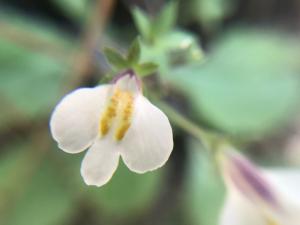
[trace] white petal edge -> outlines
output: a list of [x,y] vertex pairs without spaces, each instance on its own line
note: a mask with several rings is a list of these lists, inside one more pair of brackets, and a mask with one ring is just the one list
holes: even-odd
[[108,138],[98,139],[91,147],[87,152],[82,162],[81,167],[81,175],[87,185],[94,185],[99,187],[105,184],[110,180],[118,166],[119,156],[119,151],[116,145],[112,140]]
[[266,176],[270,179],[271,183],[277,190],[282,196],[279,196],[289,202],[289,205],[292,205],[299,208],[300,211],[300,191],[299,193],[300,187],[300,169],[288,169],[276,168],[276,169],[269,170],[271,169],[264,170],[265,176]]
[[173,137],[171,125],[166,115],[159,109],[151,103],[143,95],[137,95],[135,100],[134,111],[131,125],[120,144],[122,146],[122,150],[120,153],[125,163],[128,167],[131,170],[138,173],[143,173],[154,170],[164,165],[171,153],[173,148]]
[[66,95],[58,104],[51,115],[50,124],[50,130],[53,137],[58,143],[59,147],[64,151],[70,153],[77,153],[82,151],[89,147],[93,143],[98,131],[98,121],[100,117],[100,113],[105,103],[109,91],[110,85],[102,85],[94,88],[80,88]]
[[271,169],[265,170],[266,175],[270,180],[272,185],[278,190],[279,196],[281,200],[284,205],[285,210],[285,214],[282,215],[281,222],[280,224],[287,225],[298,225],[300,220],[300,192],[299,194],[300,186],[300,169],[281,168]]

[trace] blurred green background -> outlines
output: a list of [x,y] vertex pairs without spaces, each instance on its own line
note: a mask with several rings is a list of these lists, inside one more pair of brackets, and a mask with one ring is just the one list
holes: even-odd
[[87,0],[1,0],[0,5],[0,211],[0,225],[100,225],[104,224],[175,225],[216,225],[224,197],[225,189],[210,155],[206,154],[201,144],[174,124],[174,135],[175,148],[167,165],[156,171],[142,175],[133,174],[122,164],[108,184],[100,188],[86,186],[80,176],[79,167],[84,153],[71,155],[59,150],[50,135],[48,124],[50,114],[56,104],[63,95],[80,86],[93,86],[108,79],[105,75],[111,70],[102,53],[103,47],[112,47],[124,53],[134,37],[139,34],[141,39],[143,60],[156,62],[159,66],[159,72],[145,78],[145,95],[155,93],[178,111],[200,126],[225,135],[260,164],[268,166],[298,166],[300,162],[300,120],[299,116],[300,84],[300,1],[296,0],[185,0],[178,1],[150,0],[95,1]]

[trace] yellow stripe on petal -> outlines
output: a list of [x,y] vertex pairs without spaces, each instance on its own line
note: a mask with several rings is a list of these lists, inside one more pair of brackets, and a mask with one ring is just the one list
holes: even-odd
[[115,135],[115,139],[118,141],[121,141],[125,135],[131,124],[131,119],[133,111],[133,99],[134,101],[133,95],[129,92],[124,92],[122,95],[122,105],[120,114],[120,118],[118,126],[116,129]]
[[[114,93],[108,103],[100,119],[99,128],[99,132],[102,137],[106,135],[109,131],[114,123],[115,131],[114,136],[116,141],[121,141],[125,135],[131,124],[131,119],[133,111],[134,100],[133,93],[126,91],[121,91],[120,89],[116,89]],[[116,120],[116,122],[113,121]]]
[[274,220],[274,219],[270,217],[266,217],[266,225],[281,225]]
[[108,132],[112,124],[114,118],[115,116],[116,118],[118,105],[121,93],[119,90],[116,90],[109,102],[108,105],[100,119],[99,132],[102,135],[100,136],[105,136]]
[[121,125],[117,130],[115,134],[115,138],[117,141],[121,141],[125,135],[130,126],[130,123],[125,123]]

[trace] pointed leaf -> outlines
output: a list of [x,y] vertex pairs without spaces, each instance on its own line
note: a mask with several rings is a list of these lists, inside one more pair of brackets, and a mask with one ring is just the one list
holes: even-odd
[[140,58],[141,53],[140,44],[138,38],[136,38],[133,42],[128,51],[127,59],[128,63],[132,66],[138,63],[138,62]]
[[155,63],[151,62],[146,62],[148,63],[143,63],[138,65],[135,69],[138,75],[141,76],[145,76],[150,75],[157,71],[158,67],[159,66]]
[[149,39],[150,38],[151,28],[151,22],[147,15],[144,12],[137,8],[134,8],[132,11],[133,18],[136,26],[139,31],[139,32],[145,39]]
[[60,8],[65,11],[66,14],[73,17],[78,18],[82,18],[89,8],[88,5],[89,2],[85,0],[50,0]]
[[175,1],[171,1],[163,8],[161,12],[155,20],[153,24],[153,27],[154,33],[159,35],[162,34],[169,32],[175,25],[176,21],[177,9],[177,2]]
[[105,48],[104,51],[104,53],[109,63],[112,66],[116,68],[121,69],[125,68],[127,66],[127,62],[122,55],[115,50],[110,48]]

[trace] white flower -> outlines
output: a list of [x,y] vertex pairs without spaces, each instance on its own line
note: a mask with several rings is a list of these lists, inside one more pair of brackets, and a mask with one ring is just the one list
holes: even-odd
[[173,141],[172,130],[168,119],[164,113],[148,101],[142,94],[140,81],[132,71],[126,71],[118,76],[111,84],[103,85],[92,88],[80,88],[65,96],[56,107],[52,115],[50,122],[50,127],[53,138],[57,141],[60,148],[66,152],[71,153],[78,153],[89,148],[81,164],[81,174],[86,184],[91,185],[101,186],[109,181],[117,167],[120,155],[129,169],[135,172],[140,173],[154,170],[162,166],[166,162],[170,155],[173,148]]
[[227,196],[220,220],[220,225],[300,225],[300,171],[298,170],[286,169],[268,170],[257,168],[241,155],[232,151],[227,151],[221,158],[221,167],[228,190]]

